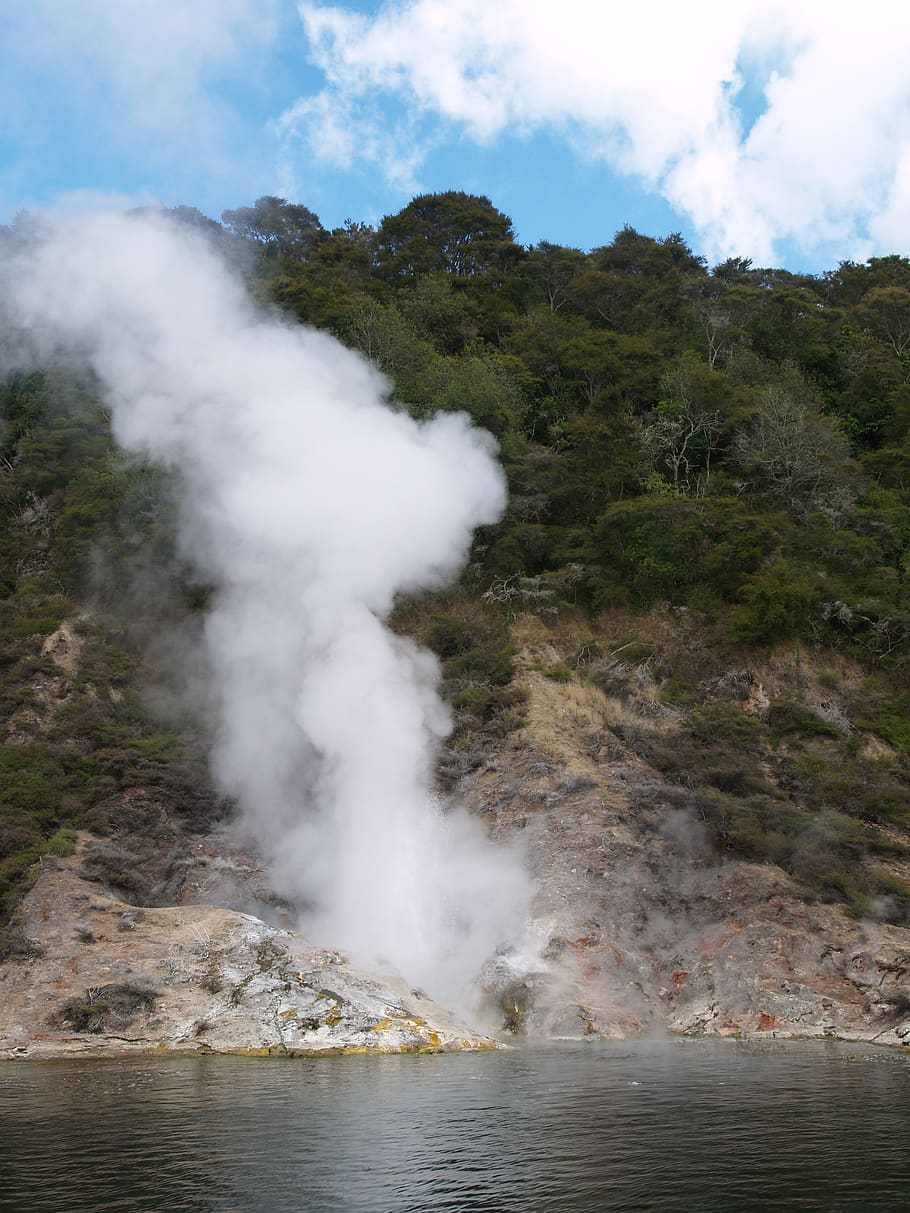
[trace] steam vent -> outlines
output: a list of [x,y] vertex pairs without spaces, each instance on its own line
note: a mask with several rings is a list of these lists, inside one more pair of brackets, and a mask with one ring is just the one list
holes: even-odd
[[73,858],[45,860],[39,880],[26,899],[21,927],[27,936],[41,939],[31,956],[4,967],[0,979],[0,1056],[11,1058],[163,1052],[309,1056],[341,1054],[414,1053],[496,1048],[495,1042],[464,1027],[420,993],[395,980],[386,980],[353,970],[339,952],[312,947],[293,933],[271,927],[251,916],[209,906],[140,909],[117,900],[79,877],[78,869],[86,851],[83,838]]

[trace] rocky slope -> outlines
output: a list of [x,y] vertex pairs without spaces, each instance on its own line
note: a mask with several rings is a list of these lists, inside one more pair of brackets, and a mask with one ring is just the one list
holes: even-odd
[[[44,1057],[75,1053],[102,1055],[156,1051],[296,1054],[418,1052],[498,1047],[394,976],[359,973],[335,950],[314,947],[291,929],[292,915],[271,893],[260,863],[233,840],[221,821],[212,789],[191,787],[193,767],[170,782],[157,763],[134,768],[149,781],[109,792],[93,805],[89,817],[101,834],[80,830],[72,856],[43,856],[38,877],[3,934],[4,963],[0,963],[0,1058]],[[40,645],[49,664],[30,677],[21,700],[6,722],[6,740],[35,749],[44,744],[77,693],[83,666],[84,636],[67,620]],[[118,701],[124,692],[94,676],[82,692],[93,702]],[[84,741],[70,736],[67,742],[76,755]]]
[[271,926],[250,915],[209,905],[141,908],[127,904],[78,875],[90,841],[83,836],[72,859],[45,859],[39,879],[25,901],[20,920],[25,945],[19,956],[0,967],[0,1058],[29,1058],[78,1054],[107,1055],[161,1051],[291,1055],[428,1052],[497,1047],[494,1042],[456,1023],[446,1012],[399,981],[354,971],[339,952],[312,947],[294,933]]
[[[808,901],[804,889],[778,867],[720,857],[696,817],[672,803],[673,790],[621,740],[622,720],[657,709],[646,694],[622,701],[576,680],[555,682],[542,671],[560,669],[561,656],[545,626],[531,619],[519,627],[521,680],[529,692],[528,723],[491,763],[464,782],[462,794],[500,836],[522,835],[538,886],[533,932],[524,956],[501,958],[487,976],[510,1022],[531,1036],[623,1036],[644,1031],[790,1037],[828,1036],[910,1046],[910,929],[850,916],[842,906]],[[741,710],[760,710],[766,693],[756,679],[752,703],[743,702]],[[910,884],[907,860],[895,867]]]
[[[482,982],[505,1030],[532,1037],[620,1037],[646,1031],[787,1037],[828,1036],[910,1047],[910,929],[817,898],[779,866],[739,861],[718,848],[699,812],[629,741],[645,725],[671,748],[681,742],[685,714],[662,703],[645,665],[620,694],[567,670],[566,659],[579,637],[531,616],[515,622],[519,683],[527,695],[527,720],[462,781],[456,792],[498,838],[521,839],[539,890],[524,946],[491,960]],[[407,1051],[496,1047],[399,982],[355,972],[337,952],[313,947],[290,930],[294,914],[271,896],[266,872],[224,825],[189,828],[161,787],[135,787],[98,806],[105,837],[81,833],[72,858],[47,858],[17,917],[18,948],[0,968],[0,1057],[165,1050],[295,1054]],[[756,719],[798,676],[785,663],[739,676],[735,711]],[[78,664],[78,645],[61,632],[50,650],[60,672],[59,703]],[[909,840],[898,832],[887,864],[894,887],[910,887]],[[40,718],[12,722],[35,737]],[[860,750],[883,748],[871,737],[856,739]],[[726,676],[710,682],[703,696],[715,695]]]

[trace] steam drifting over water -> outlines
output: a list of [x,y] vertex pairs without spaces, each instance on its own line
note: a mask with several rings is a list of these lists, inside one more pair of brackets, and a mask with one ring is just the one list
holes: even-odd
[[272,863],[276,890],[311,906],[304,927],[316,941],[346,947],[360,962],[386,961],[439,998],[464,1005],[465,990],[495,946],[518,935],[529,903],[529,885],[515,854],[491,845],[477,822],[458,810],[442,815],[429,790],[434,747],[450,725],[436,690],[436,659],[383,625],[397,593],[442,585],[463,567],[474,527],[496,520],[505,505],[504,483],[488,437],[461,415],[443,415],[420,424],[387,405],[387,384],[362,358],[325,335],[256,311],[235,275],[201,239],[157,216],[106,214],[40,228],[35,246],[3,266],[8,305],[41,357],[65,347],[90,362],[105,388],[119,444],[177,470],[183,487],[181,541],[186,554],[217,589],[204,632],[219,721],[213,763],[217,781],[237,802]]

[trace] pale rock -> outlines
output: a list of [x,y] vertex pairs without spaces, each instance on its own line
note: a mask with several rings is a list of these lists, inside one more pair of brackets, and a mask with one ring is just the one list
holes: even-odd
[[394,977],[369,975],[352,968],[340,952],[312,946],[297,934],[271,926],[249,915],[213,906],[133,907],[100,893],[76,874],[78,856],[67,860],[47,860],[21,911],[22,932],[35,943],[34,955],[0,965],[0,1058],[38,1058],[75,1054],[116,1055],[153,1052],[305,1055],[361,1053],[438,1052],[499,1047],[496,1041],[470,1031],[441,1008]]

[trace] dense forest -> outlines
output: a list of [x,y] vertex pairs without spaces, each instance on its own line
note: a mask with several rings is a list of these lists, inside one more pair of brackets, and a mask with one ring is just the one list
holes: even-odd
[[[511,221],[486,198],[451,192],[419,197],[374,227],[351,221],[330,232],[308,208],[270,197],[225,213],[220,224],[185,206],[169,213],[220,247],[245,277],[255,298],[358,348],[391,381],[394,405],[420,418],[442,410],[464,411],[498,438],[511,500],[504,521],[479,534],[462,584],[431,602],[402,602],[395,623],[436,648],[459,723],[446,760],[450,779],[521,720],[521,696],[511,683],[510,621],[526,610],[555,620],[562,611],[590,620],[592,639],[551,675],[616,683],[645,661],[665,703],[686,710],[683,741],[668,748],[644,730],[632,740],[711,828],[718,849],[779,863],[803,880],[810,895],[838,899],[862,913],[877,899],[892,922],[910,919],[910,889],[857,858],[897,848],[910,822],[910,596],[910,260],[898,255],[844,263],[819,276],[756,267],[741,257],[710,267],[677,234],[656,240],[627,227],[589,253],[544,242],[528,248],[516,242]],[[207,596],[175,551],[172,489],[165,474],[128,459],[113,447],[107,413],[88,376],[52,367],[10,372],[0,388],[0,695],[8,722],[0,756],[0,916],[8,915],[42,852],[67,849],[74,826],[105,830],[105,801],[117,790],[150,782],[168,789],[202,823],[218,811],[205,779],[204,740],[194,723],[150,710],[147,685],[159,677],[146,647],[160,620],[190,622]],[[697,685],[711,670],[748,668],[754,655],[787,645],[811,655],[832,690],[827,715],[780,696],[759,716],[698,698]],[[619,612],[631,619],[667,612],[689,639],[659,651],[629,631],[622,671],[598,649],[597,619]],[[85,654],[78,676],[43,732],[56,675],[45,640],[65,618],[82,631]],[[25,219],[0,232],[0,241],[22,241]],[[843,684],[840,660],[851,661],[863,676]]]

